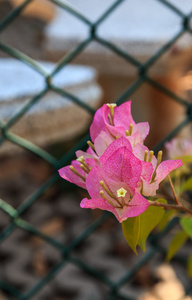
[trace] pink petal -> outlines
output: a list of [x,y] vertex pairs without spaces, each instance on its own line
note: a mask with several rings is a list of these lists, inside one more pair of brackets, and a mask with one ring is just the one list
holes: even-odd
[[141,140],[141,136],[139,132],[136,132],[130,136],[126,136],[126,140],[127,138],[131,144],[132,148],[136,145],[138,144],[142,144],[144,142]]
[[148,201],[141,195],[137,193],[135,193],[134,197],[133,197],[128,206],[124,207],[123,212],[120,213],[118,209],[119,215],[119,221],[120,223],[124,221],[125,220],[130,217],[134,217],[139,215],[145,211],[148,207],[150,205]]
[[[91,126],[90,127],[90,135],[93,142],[95,142],[95,140],[99,134],[103,131],[109,134],[113,137],[116,137],[120,132],[124,132],[124,127],[120,128],[116,128],[115,126],[111,126],[109,123],[108,116],[110,114],[110,110],[108,106],[105,103],[100,109],[99,108],[95,114],[94,119]],[[113,109],[116,111],[117,106]]]
[[[78,159],[81,155],[82,157],[83,155],[84,159],[89,158],[94,158],[98,159],[98,157],[94,151],[89,147],[86,152],[85,152],[81,150],[76,151],[76,156]],[[92,151],[89,150],[91,149]]]
[[104,122],[103,113],[103,106],[97,110],[94,116],[93,122],[92,123],[90,127],[90,132],[91,140],[94,142],[96,138],[100,133],[102,131],[106,131],[106,127]]
[[113,213],[116,217],[120,223],[121,223],[129,217],[134,217],[141,214],[142,213],[146,210],[149,205],[149,202],[143,197],[139,194],[136,193],[135,195],[128,206],[126,206],[122,209],[115,208],[108,203],[105,199],[99,198],[89,199],[85,198],[81,201],[80,206],[83,208],[89,208],[93,209],[100,208],[98,209],[109,211]]
[[109,204],[105,199],[99,198],[89,199],[85,198],[81,201],[80,206],[82,208],[89,208],[94,209],[98,208],[99,209],[108,211],[113,213],[119,221],[119,216],[117,212],[114,207]]
[[149,151],[147,150],[149,149],[145,146],[141,144],[138,144],[133,147],[133,152],[136,157],[143,161],[144,160],[145,150]]
[[109,157],[110,156],[118,149],[122,147],[126,147],[129,151],[132,151],[132,147],[128,139],[124,137],[121,137],[121,138],[114,140],[108,147],[104,153],[100,158],[100,161],[101,165],[104,164],[104,163]]
[[123,127],[125,132],[126,129],[129,129],[130,124],[135,124],[135,123],[132,117],[131,112],[131,101],[127,101],[129,102],[126,102],[117,107],[116,108],[114,116],[114,122],[115,126],[119,127]]
[[156,179],[159,183],[173,170],[183,165],[182,160],[180,159],[178,160],[168,160],[161,162],[156,171]]
[[138,132],[139,132],[141,137],[142,141],[144,141],[149,132],[149,123],[147,122],[140,122],[142,123],[138,123],[133,126],[133,133]]
[[90,154],[94,156],[97,156],[94,150],[89,146],[87,150],[86,149],[86,153]]
[[98,159],[94,158],[95,159],[91,158],[87,158],[86,160],[85,158],[85,161],[89,167],[94,168],[96,166],[100,166],[99,157]]
[[100,198],[100,192],[102,189],[102,188],[99,182],[102,181],[106,182],[105,181],[104,179],[105,175],[104,173],[103,175],[103,171],[100,167],[96,166],[91,170],[87,176],[86,181],[86,186],[90,196],[92,197],[90,198]]
[[[70,166],[66,166],[58,170],[60,176],[64,179],[81,187],[86,189],[86,186],[85,181],[78,176],[73,173],[70,169]],[[86,175],[86,174],[80,167],[80,163],[78,161],[74,160],[73,162],[72,160],[72,165],[81,175],[85,177]]]
[[120,223],[127,219],[129,217],[134,217],[142,213],[146,210],[149,205],[149,203],[144,197],[137,193],[136,192],[134,196],[132,199],[129,203],[128,205],[123,208],[115,208],[109,204],[106,200],[101,198],[97,198],[89,199],[85,198],[81,201],[80,206],[83,208],[89,208],[93,209],[100,208],[98,209],[109,211],[113,213],[116,217]]
[[[144,161],[145,151],[146,149],[149,153],[149,149],[146,146],[141,144],[137,144],[133,149],[133,154],[138,158],[143,161]],[[152,160],[153,169],[155,168],[157,163],[157,160],[154,154]]]
[[146,197],[150,196],[154,196],[156,195],[156,191],[159,189],[159,185],[158,181],[153,181],[155,182],[151,183],[149,181],[145,181],[144,179],[143,183],[142,192],[143,196],[147,196]]
[[105,126],[105,131],[110,134],[113,138],[120,137],[123,135],[125,135],[125,129],[128,129],[122,124],[119,126],[116,124],[115,123],[116,114],[119,108],[118,106],[114,107],[114,126],[113,126],[109,124],[108,115],[110,114],[110,110],[108,106],[105,103],[102,108],[103,118]]
[[126,147],[122,147],[122,148],[117,149],[110,157],[103,162],[105,163],[100,162],[107,176],[111,179],[115,181],[120,181],[124,182],[133,190],[135,189],[139,180],[142,170],[142,168],[140,160],[133,155],[131,151],[129,151]]
[[106,132],[102,131],[96,138],[94,144],[96,152],[99,155],[97,156],[101,156],[104,153],[107,148],[114,140],[110,134]]
[[94,154],[95,155],[91,154],[87,153],[89,152],[85,152],[80,150],[76,151],[76,154],[77,158],[81,157],[82,155],[85,161],[88,165],[88,166],[93,167],[97,165],[100,165],[99,161],[99,157],[94,153],[96,152],[93,152]]
[[[101,198],[100,193],[101,189],[102,191],[103,189],[100,184],[100,181],[103,181],[110,192],[116,197],[117,197],[117,190],[123,187],[127,192],[126,195],[124,199],[125,203],[128,203],[130,199],[130,189],[128,185],[124,182],[117,182],[107,177],[104,170],[100,167],[96,167],[91,170],[87,176],[86,181],[86,186],[91,198]],[[117,206],[118,202],[113,198],[111,198],[104,190],[104,194],[106,198],[110,200],[113,204]]]
[[153,163],[147,162],[142,161],[141,164],[142,162],[142,171],[141,176],[144,180],[149,182],[151,179],[152,173],[153,175],[153,169],[154,171],[152,164]]

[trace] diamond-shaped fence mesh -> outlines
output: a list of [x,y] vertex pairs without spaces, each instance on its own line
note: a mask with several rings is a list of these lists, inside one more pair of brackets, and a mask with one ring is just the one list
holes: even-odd
[[[0,120],[1,131],[0,142],[1,147],[7,142],[15,144],[30,152],[51,166],[50,177],[43,180],[43,184],[38,188],[34,186],[34,192],[18,205],[7,204],[6,199],[0,201],[1,212],[9,217],[0,235],[0,244],[4,252],[4,257],[1,253],[0,263],[7,260],[6,276],[1,271],[0,288],[11,299],[25,300],[30,299],[85,299],[135,299],[131,289],[124,292],[124,287],[131,282],[140,269],[150,262],[154,257],[165,254],[165,248],[160,244],[168,232],[177,224],[177,220],[172,221],[163,233],[157,233],[151,237],[147,251],[136,259],[129,254],[132,262],[119,272],[115,264],[116,276],[110,276],[110,266],[109,273],[104,271],[105,260],[101,257],[101,266],[99,264],[97,255],[101,250],[98,245],[103,242],[98,237],[99,230],[104,231],[107,242],[107,235],[112,235],[110,226],[115,226],[110,213],[99,214],[87,211],[82,213],[82,223],[76,230],[74,235],[74,222],[79,219],[76,214],[78,203],[64,196],[63,207],[57,207],[58,203],[51,203],[52,215],[56,210],[62,214],[62,209],[72,207],[68,217],[67,226],[71,226],[71,237],[64,239],[47,234],[46,230],[41,230],[39,223],[35,224],[33,218],[33,213],[38,215],[39,211],[46,212],[46,205],[41,202],[42,206],[35,211],[35,204],[41,199],[49,198],[49,194],[53,193],[55,186],[60,180],[57,170],[61,167],[68,164],[73,157],[76,150],[84,148],[89,137],[88,133],[84,136],[68,151],[59,159],[53,154],[14,133],[14,126],[29,110],[37,105],[47,93],[51,91],[63,97],[74,104],[81,107],[93,116],[94,109],[72,93],[58,86],[54,82],[55,76],[78,56],[94,41],[130,65],[134,66],[137,71],[136,79],[119,96],[115,103],[120,104],[128,100],[142,85],[146,84],[159,91],[184,108],[185,116],[180,124],[175,128],[155,146],[155,151],[161,149],[165,143],[177,134],[192,121],[192,103],[175,93],[157,80],[150,73],[151,67],[158,62],[167,51],[172,48],[176,41],[186,34],[191,34],[190,20],[192,16],[192,4],[190,13],[186,14],[169,1],[161,0],[154,0],[180,18],[180,29],[149,58],[143,64],[134,56],[116,45],[112,40],[107,40],[100,36],[98,32],[100,26],[123,4],[124,0],[112,1],[110,6],[104,11],[96,21],[92,21],[66,1],[50,0],[52,4],[62,9],[86,25],[88,29],[88,36],[59,60],[53,71],[47,72],[43,65],[15,48],[8,45],[0,40],[0,50],[7,55],[13,57],[34,70],[41,75],[44,81],[44,88],[24,103],[20,110],[16,110],[14,114],[6,120]],[[33,251],[28,253],[30,262],[35,253],[35,247],[41,243],[47,245],[47,253],[38,253],[42,261],[46,255],[51,257],[50,264],[44,272],[29,281],[24,288],[20,283],[11,279],[13,267],[15,270],[15,278],[22,276],[25,284],[28,276],[32,272],[30,268],[23,270],[23,275],[18,272],[20,257],[24,256],[21,231],[25,233],[29,243],[34,239]],[[5,15],[0,24],[0,35],[13,23],[33,0],[27,0],[15,7],[9,14]],[[15,251],[16,255],[14,259],[7,256],[9,251],[9,240],[18,237],[21,241],[20,248],[15,244]],[[63,194],[68,193],[69,184],[60,181]],[[174,259],[185,266],[185,258],[179,255]],[[192,287],[190,283],[185,288],[185,293],[191,295]],[[53,289],[58,287],[61,296],[53,296]],[[72,292],[75,282],[81,293],[76,295],[77,291]],[[88,285],[81,283],[83,275]],[[82,247],[86,254],[81,257]],[[53,284],[61,273],[60,280]],[[67,277],[63,274],[69,270]],[[45,298],[42,292],[47,291]],[[26,220],[26,212],[30,217]],[[50,127],[52,121],[50,112]],[[63,236],[66,229],[64,224]],[[107,247],[107,253],[111,254]],[[91,257],[93,263],[89,263]],[[99,292],[96,290],[100,286]]]

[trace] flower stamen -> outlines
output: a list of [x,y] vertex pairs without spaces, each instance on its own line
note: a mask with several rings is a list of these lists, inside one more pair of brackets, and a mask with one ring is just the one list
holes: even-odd
[[71,165],[70,167],[69,167],[72,172],[79,177],[84,181],[86,181],[86,178],[83,176]]
[[112,194],[106,186],[104,182],[102,181],[100,181],[100,184],[101,186],[106,192],[110,197],[116,200],[115,196]]
[[154,152],[155,151],[150,151],[149,154],[148,162],[150,162],[151,163],[153,158]]
[[131,136],[133,132],[133,124],[130,124],[129,128],[129,132]]
[[116,103],[107,103],[106,105],[109,107],[111,116],[113,120],[114,114],[114,107],[118,106],[117,105]]
[[130,134],[129,130],[125,130],[126,136],[130,136]]
[[110,114],[108,114],[108,120],[110,125],[113,126],[114,126],[114,124],[112,118]]
[[105,197],[104,192],[102,189],[100,192],[100,196],[104,199],[112,206],[115,208],[122,208],[118,206],[116,206],[111,202],[113,201],[111,201]]
[[82,164],[80,164],[80,168],[86,173],[88,174],[90,172],[86,169],[88,168],[84,168],[86,167]]
[[144,160],[146,163],[148,159],[148,155],[149,151],[147,150],[145,150],[144,155]]
[[101,186],[108,195],[112,198],[117,201],[117,202],[122,208],[122,204],[121,203],[113,194],[107,187],[103,181],[100,181],[100,184]]
[[109,113],[108,116],[109,124],[112,126],[114,126],[114,107],[118,106],[114,103],[107,103],[109,104],[105,104],[109,107],[110,111],[110,115]]
[[156,171],[158,167],[161,162],[163,153],[162,151],[159,151],[157,157],[157,161],[155,169],[152,175],[152,177],[150,183],[153,183],[155,180],[156,175]]
[[91,169],[85,161],[83,156],[79,156],[81,157],[77,158],[77,162],[78,161],[83,165],[86,170],[86,174],[87,172],[88,174]]
[[87,141],[87,143],[95,152],[95,148],[94,145],[91,141]]

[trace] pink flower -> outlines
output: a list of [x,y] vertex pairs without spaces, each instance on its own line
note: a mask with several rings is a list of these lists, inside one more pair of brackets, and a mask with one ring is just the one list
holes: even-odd
[[150,204],[143,196],[153,196],[155,195],[161,181],[173,170],[182,165],[182,160],[169,160],[161,162],[163,152],[159,152],[157,158],[152,154],[154,153],[142,144],[149,131],[149,127],[148,123],[135,123],[131,115],[131,101],[123,104],[118,107],[114,104],[103,105],[96,113],[90,129],[90,133],[92,142],[88,142],[89,146],[86,152],[80,150],[76,152],[77,159],[73,161],[71,165],[62,168],[58,171],[61,177],[85,189],[89,192],[91,199],[84,198],[81,202],[81,207],[86,208],[97,208],[112,212],[121,223],[128,218],[136,216],[144,212]]
[[177,160],[168,160],[161,162],[162,156],[162,151],[159,151],[157,158],[153,155],[153,151],[149,151],[149,150],[146,146],[139,144],[138,144],[133,148],[133,152],[135,156],[141,160],[142,166],[142,173],[140,178],[140,182],[138,185],[138,187],[143,196],[155,196],[156,192],[159,187],[160,182],[164,180],[171,171],[183,165],[182,161],[181,159]]
[[90,146],[87,151],[88,152],[78,151],[76,152],[77,156],[77,160],[73,160],[71,164],[72,165],[66,166],[58,170],[60,176],[64,179],[81,187],[85,189],[86,189],[86,179],[87,175],[92,168],[98,163],[98,158]]
[[149,205],[149,202],[141,195],[136,190],[136,188],[142,172],[142,164],[139,159],[134,156],[132,152],[132,148],[128,140],[122,137],[111,144],[100,158],[100,166],[96,166],[88,173],[86,180],[86,187],[92,199],[83,199],[80,204],[82,208],[98,208],[103,210],[107,210],[113,213],[121,223],[129,217],[133,217],[138,215],[145,211]]
[[143,143],[144,139],[145,139],[149,132],[149,124],[146,122],[135,124],[131,114],[131,101],[128,102],[124,103],[118,107],[114,104],[104,104],[101,108],[97,110],[96,114],[95,114],[93,122],[90,128],[90,133],[92,141],[95,143],[96,139],[100,134],[101,132],[105,132],[110,138],[114,140],[118,137],[124,136],[128,138],[133,146],[137,143]]
[[173,159],[184,156],[192,156],[192,140],[188,140],[184,138],[175,138],[165,144],[165,147],[167,151],[168,157]]

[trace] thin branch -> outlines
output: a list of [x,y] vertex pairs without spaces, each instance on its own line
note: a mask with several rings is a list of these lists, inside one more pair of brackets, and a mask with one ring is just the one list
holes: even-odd
[[164,210],[169,210],[171,209],[181,211],[192,215],[192,210],[184,207],[180,204],[178,205],[166,204],[158,202],[149,201],[150,205],[160,207],[166,209]]
[[176,193],[174,188],[172,180],[169,174],[168,176],[169,182],[171,186],[172,191],[174,195],[175,201],[178,205],[181,205],[179,201]]

